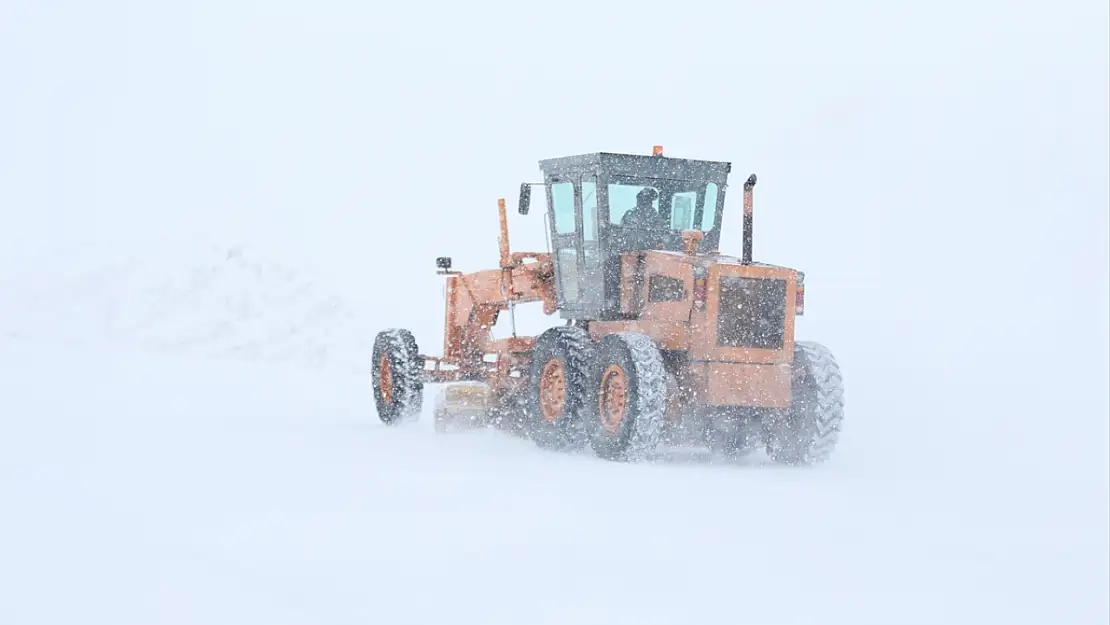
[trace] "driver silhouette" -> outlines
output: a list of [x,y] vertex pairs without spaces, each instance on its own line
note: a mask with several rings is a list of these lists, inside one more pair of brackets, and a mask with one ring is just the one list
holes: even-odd
[[637,205],[632,209],[625,213],[621,220],[621,226],[629,228],[646,229],[653,230],[666,227],[664,221],[652,205],[658,194],[655,189],[648,187],[637,193]]

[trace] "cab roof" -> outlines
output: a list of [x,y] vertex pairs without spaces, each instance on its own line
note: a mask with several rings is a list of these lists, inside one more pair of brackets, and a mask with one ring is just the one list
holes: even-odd
[[587,173],[616,175],[658,179],[691,180],[713,182],[724,187],[731,169],[731,163],[727,162],[666,157],[661,155],[649,155],[596,152],[541,160],[539,164],[541,170],[547,178],[576,175]]

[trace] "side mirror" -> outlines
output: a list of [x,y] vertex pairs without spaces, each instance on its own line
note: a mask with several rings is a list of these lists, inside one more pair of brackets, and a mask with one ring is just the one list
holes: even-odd
[[521,184],[520,191],[518,209],[519,214],[524,215],[528,214],[530,206],[531,190],[531,185],[526,182]]

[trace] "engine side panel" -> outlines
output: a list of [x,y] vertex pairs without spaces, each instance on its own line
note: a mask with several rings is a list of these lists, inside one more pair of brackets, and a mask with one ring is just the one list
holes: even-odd
[[690,258],[679,254],[655,251],[624,253],[621,259],[621,312],[645,320],[689,323],[693,300],[693,266]]

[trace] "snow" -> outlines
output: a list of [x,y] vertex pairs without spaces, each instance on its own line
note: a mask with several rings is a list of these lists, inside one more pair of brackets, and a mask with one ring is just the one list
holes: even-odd
[[[330,343],[303,313],[334,297],[269,275],[290,275],[242,250],[232,258],[200,245],[131,272],[83,271],[88,288],[54,274],[22,318],[8,320],[0,389],[0,496],[8,503],[3,521],[0,622],[11,623],[353,623],[386,619],[402,623],[716,622],[742,615],[748,622],[1087,623],[1105,616],[1107,517],[1104,476],[1040,458],[1035,473],[991,470],[1006,454],[990,447],[971,457],[957,444],[916,466],[885,452],[926,444],[869,430],[865,416],[848,421],[847,442],[833,463],[815,470],[792,470],[756,462],[732,465],[699,454],[665,454],[654,464],[609,463],[589,457],[540,452],[532,443],[492,431],[436,435],[429,408],[415,425],[389,429],[375,419],[368,381],[364,323],[333,327]],[[309,339],[274,342],[288,327],[301,327]],[[346,308],[336,318],[366,319]],[[85,327],[62,321],[86,317]],[[226,333],[211,331],[224,318]]]
[[[1010,2],[916,6],[858,2],[800,7],[655,6],[627,3],[500,10],[481,3],[446,6],[206,2],[173,7],[115,2],[0,5],[0,69],[8,94],[0,106],[0,624],[482,623],[1089,624],[1110,622],[1110,220],[1110,69],[1106,3],[1076,2],[1053,9]],[[368,375],[373,333],[388,327],[410,327],[424,352],[439,353],[443,304],[433,259],[448,254],[460,270],[492,267],[497,255],[496,199],[537,178],[538,159],[597,150],[648,153],[656,143],[669,155],[731,160],[735,179],[757,171],[755,258],[807,272],[807,307],[797,335],[829,345],[846,376],[846,428],[830,463],[811,469],[719,461],[693,451],[631,464],[540,451],[528,441],[489,431],[437,436],[427,410],[418,424],[389,429],[375,416]],[[545,250],[542,214],[509,215],[513,251]],[[722,251],[739,252],[739,185],[729,189]],[[532,332],[556,321],[531,308],[518,326]]]

